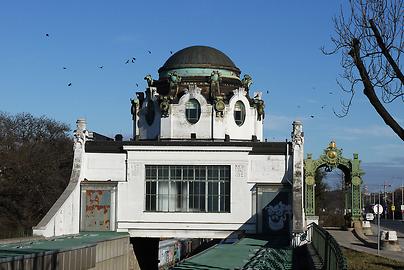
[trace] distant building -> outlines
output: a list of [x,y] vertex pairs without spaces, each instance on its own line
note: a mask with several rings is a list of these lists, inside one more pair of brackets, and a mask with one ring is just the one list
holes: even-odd
[[83,231],[109,230],[127,232],[133,237],[158,237],[224,238],[233,233],[261,233],[271,235],[284,235],[292,239],[304,231],[303,190],[303,135],[301,122],[294,122],[290,142],[267,142],[263,137],[264,105],[261,92],[251,93],[252,78],[248,75],[240,79],[240,71],[229,57],[220,51],[206,46],[192,46],[179,51],[171,56],[159,70],[159,79],[153,79],[150,75],[146,76],[148,87],[144,93],[136,93],[136,98],[131,101],[131,112],[133,120],[133,138],[125,142],[120,135],[113,141],[88,131],[84,120],[78,120],[75,135],[75,152],[72,176],[68,187],[48,213],[34,230],[35,234],[50,236],[76,233]]

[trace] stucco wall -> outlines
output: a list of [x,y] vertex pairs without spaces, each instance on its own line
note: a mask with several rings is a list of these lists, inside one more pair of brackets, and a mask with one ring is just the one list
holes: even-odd
[[86,153],[84,161],[84,178],[90,181],[94,180],[101,181],[107,180],[116,181],[126,181],[126,154],[117,154],[103,153],[101,158],[100,154],[90,153]]

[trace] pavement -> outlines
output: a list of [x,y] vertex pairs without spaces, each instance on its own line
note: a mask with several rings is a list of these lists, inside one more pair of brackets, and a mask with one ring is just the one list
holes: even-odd
[[[371,223],[372,230],[374,234],[373,236],[365,236],[360,234],[353,231],[346,231],[334,229],[328,229],[327,231],[333,236],[340,246],[351,249],[372,254],[377,255],[377,224]],[[401,251],[396,251],[380,250],[380,256],[396,260],[404,263],[404,223],[399,223],[398,221],[390,223],[391,222],[381,222],[381,230],[396,230]]]

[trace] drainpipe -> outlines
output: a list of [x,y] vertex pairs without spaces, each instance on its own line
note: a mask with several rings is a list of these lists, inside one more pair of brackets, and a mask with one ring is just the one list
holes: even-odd
[[289,180],[288,175],[288,168],[289,152],[289,148],[288,141],[286,138],[286,150],[285,165],[285,173],[287,182],[292,186],[293,186],[293,183]]

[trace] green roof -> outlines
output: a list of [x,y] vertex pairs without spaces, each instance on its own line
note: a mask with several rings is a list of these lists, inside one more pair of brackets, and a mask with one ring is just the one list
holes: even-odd
[[231,244],[218,244],[184,261],[173,268],[177,270],[194,269],[213,269],[265,269],[292,269],[292,248],[288,247],[283,247],[272,245],[270,240],[261,240],[247,237],[242,239],[235,243]]
[[239,75],[240,71],[235,65],[233,61],[224,53],[214,48],[206,46],[192,46],[183,49],[173,54],[164,64],[158,71],[160,73],[163,71],[182,68],[203,68],[222,69],[231,70],[235,72]]
[[52,238],[50,239],[42,239],[31,240],[15,243],[0,244],[0,262],[7,261],[13,258],[22,256],[27,257],[34,256],[38,254],[49,254],[62,251],[67,251],[92,246],[101,241],[111,240],[124,237],[128,237],[129,233],[119,232],[85,232],[75,235],[70,235]]

